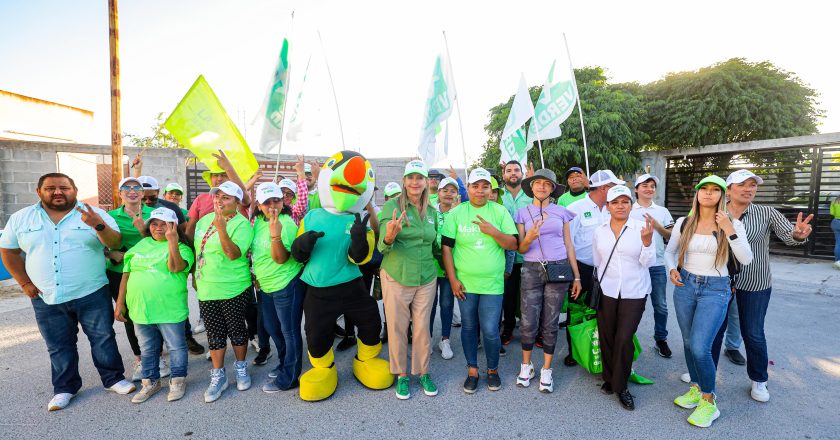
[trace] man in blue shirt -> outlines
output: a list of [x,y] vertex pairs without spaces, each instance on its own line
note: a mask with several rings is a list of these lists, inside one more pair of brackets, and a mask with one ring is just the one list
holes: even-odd
[[50,172],[39,179],[37,190],[41,202],[16,212],[11,216],[0,239],[0,255],[6,267],[32,302],[38,327],[50,354],[54,396],[48,405],[48,411],[64,409],[80,389],[82,384],[78,369],[77,332],[80,324],[90,342],[92,356],[104,387],[119,394],[130,394],[136,387],[124,379],[124,368],[115,338],[113,327],[114,316],[105,273],[104,248],[120,248],[121,235],[115,221],[102,210],[76,201],[77,189],[72,179],[64,174]]

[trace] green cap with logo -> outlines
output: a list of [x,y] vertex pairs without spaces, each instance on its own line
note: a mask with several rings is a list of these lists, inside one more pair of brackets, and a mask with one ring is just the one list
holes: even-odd
[[716,175],[710,175],[703,178],[696,186],[695,184],[695,189],[699,189],[707,183],[711,183],[717,185],[721,188],[724,193],[726,192],[726,184],[725,180],[720,177]]
[[428,177],[428,169],[425,163],[421,160],[413,160],[408,162],[405,167],[404,176],[407,176],[411,174],[419,174],[424,177]]

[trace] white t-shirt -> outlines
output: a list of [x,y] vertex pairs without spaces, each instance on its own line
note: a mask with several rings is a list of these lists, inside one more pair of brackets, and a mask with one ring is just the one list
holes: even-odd
[[[645,213],[651,216],[665,228],[673,226],[674,221],[668,209],[651,202],[651,206],[645,207],[635,202],[629,217],[645,223]],[[665,248],[664,239],[655,229],[653,238],[656,250],[656,259],[655,266],[665,266],[664,256]]]

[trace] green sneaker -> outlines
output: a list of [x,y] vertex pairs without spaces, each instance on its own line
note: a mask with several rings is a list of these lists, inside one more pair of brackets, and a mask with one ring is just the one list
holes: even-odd
[[421,375],[419,379],[425,395],[430,396],[435,396],[438,394],[438,390],[432,379],[429,374]]
[[398,378],[396,389],[396,397],[401,400],[405,400],[410,398],[410,381],[408,376],[402,376]]
[[688,392],[682,395],[675,398],[674,403],[679,406],[683,408],[690,409],[697,407],[701,399],[701,394],[698,388],[694,386],[691,386]]
[[688,417],[687,421],[694,426],[705,428],[711,426],[714,421],[721,415],[715,403],[711,403],[704,399],[701,399],[699,404],[692,414]]

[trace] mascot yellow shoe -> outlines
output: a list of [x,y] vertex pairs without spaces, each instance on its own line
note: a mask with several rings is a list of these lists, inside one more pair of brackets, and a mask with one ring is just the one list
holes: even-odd
[[355,377],[366,387],[377,390],[385,389],[389,387],[393,384],[394,378],[390,371],[389,362],[383,359],[377,357],[381,350],[382,344],[380,342],[373,346],[366,345],[359,340],[357,356],[354,358],[353,369]]
[[309,355],[310,363],[314,367],[302,375],[299,380],[300,384],[300,396],[303,401],[319,401],[328,398],[335,392],[338,382],[338,377],[336,368],[334,362],[334,353],[331,348],[322,358],[315,358]]

